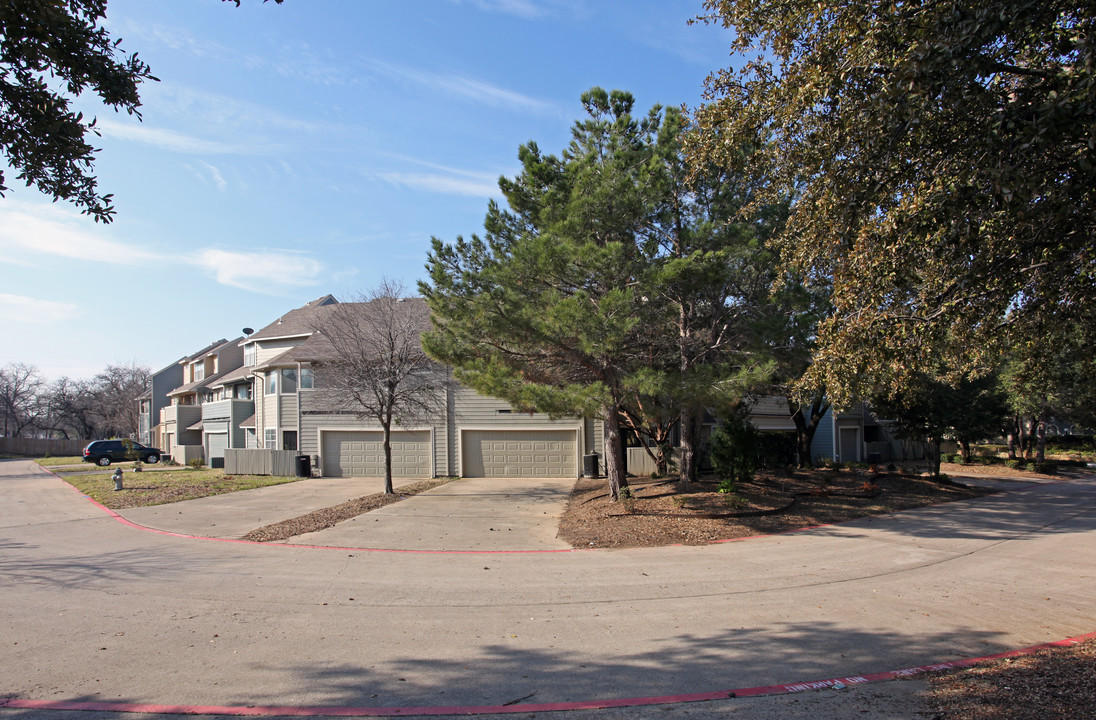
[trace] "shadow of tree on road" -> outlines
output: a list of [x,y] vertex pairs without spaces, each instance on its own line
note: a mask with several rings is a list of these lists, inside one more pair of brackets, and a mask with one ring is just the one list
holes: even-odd
[[1096,482],[1090,480],[1033,486],[967,501],[961,501],[900,512],[890,515],[868,517],[848,522],[800,531],[809,534],[838,534],[857,537],[857,528],[870,528],[874,531],[910,537],[929,539],[963,539],[989,541],[1015,540],[1037,535],[1090,532],[1096,529]]

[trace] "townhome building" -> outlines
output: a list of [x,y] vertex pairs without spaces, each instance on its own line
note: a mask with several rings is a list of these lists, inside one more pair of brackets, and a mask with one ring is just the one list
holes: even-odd
[[160,411],[160,436],[158,444],[163,453],[176,461],[184,464],[196,458],[204,460],[207,456],[204,443],[202,405],[215,399],[214,383],[243,365],[241,338],[229,341],[222,338],[192,355],[179,361],[183,371],[183,384],[168,393],[171,404]]
[[[328,295],[286,314],[244,341],[245,364],[252,371],[255,414],[246,430],[251,447],[294,451],[310,456],[318,473],[328,477],[376,476],[384,474],[383,433],[377,422],[364,416],[348,397],[333,397],[329,388],[322,387],[323,373],[315,370],[333,359],[331,344],[322,333],[338,301]],[[454,383],[445,383],[435,404],[436,410],[431,416],[392,430],[393,474],[397,477],[425,477],[451,475],[470,477],[576,477],[582,474],[583,455],[601,452],[602,423],[588,418],[551,418],[546,414],[517,412],[506,401],[490,398]],[[406,307],[425,304],[421,298],[407,298]],[[438,365],[431,371],[449,375],[450,369]]]
[[147,446],[155,445],[160,442],[160,420],[161,410],[171,404],[168,394],[183,384],[183,358],[151,374],[148,389],[138,397],[138,442]]

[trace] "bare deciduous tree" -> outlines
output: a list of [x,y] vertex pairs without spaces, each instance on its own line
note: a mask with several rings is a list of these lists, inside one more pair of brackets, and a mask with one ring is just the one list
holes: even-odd
[[147,389],[150,378],[149,368],[138,365],[134,362],[126,365],[109,365],[92,380],[102,416],[102,430],[110,434],[125,437],[137,432],[139,424],[137,399]]
[[23,363],[10,363],[0,369],[0,418],[4,437],[20,437],[27,430],[33,427],[41,413],[40,395],[42,394],[43,381],[36,366]]
[[352,410],[360,418],[375,421],[382,428],[385,469],[385,493],[393,493],[391,435],[393,426],[428,421],[444,408],[448,371],[430,359],[421,348],[420,334],[429,328],[429,310],[421,298],[408,297],[402,283],[385,279],[376,288],[361,295],[355,301],[338,304],[315,330],[325,338],[323,356],[315,361],[317,393],[327,407]]

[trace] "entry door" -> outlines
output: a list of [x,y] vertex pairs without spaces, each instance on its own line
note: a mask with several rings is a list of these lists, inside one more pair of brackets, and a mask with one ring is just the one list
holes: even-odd
[[839,449],[841,462],[860,462],[859,444],[859,428],[855,427],[844,427],[839,429]]

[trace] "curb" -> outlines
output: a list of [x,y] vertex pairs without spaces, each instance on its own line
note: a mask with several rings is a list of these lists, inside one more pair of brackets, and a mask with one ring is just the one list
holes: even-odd
[[20,700],[16,698],[0,699],[0,709],[10,709],[192,715],[213,715],[259,717],[392,717],[503,714],[604,709],[699,702],[751,697],[785,695],[814,690],[832,689],[839,690],[850,686],[895,680],[943,670],[964,668],[990,660],[1027,655],[1046,649],[1071,646],[1096,638],[1096,632],[1053,642],[985,656],[862,675],[797,683],[687,694],[569,702],[483,706],[369,707],[335,706],[236,706],[166,705],[116,702]]

